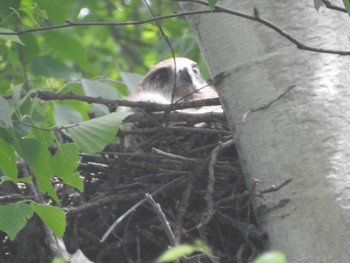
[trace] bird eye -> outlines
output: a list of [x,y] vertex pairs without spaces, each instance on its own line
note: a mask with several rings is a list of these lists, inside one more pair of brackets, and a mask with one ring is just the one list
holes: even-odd
[[193,63],[195,64],[192,64],[192,69],[195,74],[199,74],[199,70],[198,69],[197,64]]

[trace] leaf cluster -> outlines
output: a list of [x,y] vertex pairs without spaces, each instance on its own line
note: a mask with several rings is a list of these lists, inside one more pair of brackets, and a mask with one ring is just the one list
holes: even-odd
[[[136,86],[142,74],[159,60],[169,57],[170,50],[159,31],[158,26],[150,23],[138,26],[101,26],[71,27],[21,34],[21,30],[65,24],[69,21],[81,22],[92,21],[106,22],[117,21],[133,21],[153,17],[146,5],[141,1],[84,1],[62,0],[57,1],[35,0],[2,0],[0,4],[0,29],[2,33],[18,31],[18,35],[0,35],[0,95],[5,96],[0,98],[0,172],[2,185],[13,184],[25,195],[34,187],[46,198],[23,198],[19,202],[6,203],[0,206],[0,229],[13,239],[35,213],[57,236],[62,237],[66,224],[64,212],[59,208],[60,201],[52,181],[57,180],[80,191],[84,191],[83,179],[77,169],[81,159],[80,152],[92,154],[102,150],[109,143],[116,142],[116,134],[127,113],[110,113],[107,106],[76,101],[55,101],[45,102],[31,95],[34,91],[43,90],[60,93],[72,92],[82,95],[112,99],[117,99],[127,94],[128,90]],[[184,19],[173,19],[161,22],[162,29],[169,39],[176,54],[198,60],[199,53]],[[167,1],[151,1],[151,8],[155,14],[172,13]],[[57,135],[69,138],[68,142]]]

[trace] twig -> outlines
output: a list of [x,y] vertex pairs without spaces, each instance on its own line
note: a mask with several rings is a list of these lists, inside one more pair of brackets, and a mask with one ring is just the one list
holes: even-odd
[[[124,213],[124,214],[117,219],[105,233],[100,241],[101,243],[105,242],[105,241],[116,227],[130,214],[137,208],[141,205],[147,201],[147,200],[148,199],[144,198],[138,202]],[[166,189],[176,184],[181,181],[186,177],[184,176],[182,176],[162,186],[152,193],[153,197],[154,196]]]
[[267,109],[268,108],[274,103],[278,101],[288,93],[294,88],[297,86],[293,85],[289,87],[282,93],[276,98],[270,101],[266,104],[256,108],[252,108],[243,114],[241,121],[238,126],[234,135],[234,141],[236,141],[239,136],[242,129],[246,122],[247,117],[252,113],[255,112]]
[[186,213],[188,207],[190,203],[190,199],[193,189],[193,179],[196,177],[192,177],[192,180],[190,180],[182,194],[181,197],[177,211],[176,218],[174,224],[174,232],[175,238],[177,243],[180,243],[182,235],[183,223]]
[[[160,121],[164,121],[164,118],[166,117],[172,122],[185,122],[189,124],[201,123],[205,122],[218,121],[225,121],[225,117],[223,113],[212,112],[202,113],[197,113],[177,112],[171,112],[170,116],[165,116],[166,115],[163,113],[154,113],[152,114],[152,118]],[[124,121],[124,123],[130,123],[128,122],[136,123],[134,122],[142,123],[146,123],[150,120],[144,117],[146,116],[142,113],[136,113],[132,115],[129,115]]]
[[181,161],[192,162],[203,162],[203,160],[195,158],[193,158],[185,157],[169,153],[165,152],[154,147],[153,146],[151,152],[156,154],[164,156],[168,158]]
[[214,204],[212,196],[214,191],[215,179],[215,173],[214,169],[218,154],[223,150],[233,145],[236,142],[232,139],[229,140],[223,143],[219,142],[219,146],[215,147],[211,154],[209,164],[209,171],[208,184],[205,198],[207,202],[207,209],[206,213],[203,214],[200,224],[195,227],[200,228],[208,224],[215,212]]
[[212,13],[211,9],[203,11],[181,12],[163,16],[159,16],[152,18],[141,20],[136,21],[118,22],[78,22],[66,21],[66,23],[61,25],[57,25],[41,27],[21,30],[13,32],[0,32],[0,35],[22,35],[28,33],[51,30],[67,28],[72,27],[97,26],[119,26],[136,25],[140,25],[156,21],[178,17],[182,17],[190,15],[199,14]]
[[147,193],[145,195],[146,200],[150,203],[157,215],[164,229],[169,241],[171,247],[172,246],[173,247],[177,245],[175,237],[170,227],[170,225],[168,221],[159,204],[155,202],[151,194]]
[[[99,97],[84,96],[76,94],[71,92],[67,93],[58,93],[43,91],[39,91],[29,94],[34,98],[38,98],[42,100],[48,101],[53,100],[76,100],[83,101],[89,103],[95,103],[117,108],[118,106],[122,106],[136,108],[140,108],[144,109],[149,112],[156,111],[164,111],[168,110],[171,106],[171,104],[161,104],[149,102],[141,101],[138,102],[125,100],[112,100]],[[220,101],[217,97],[212,99],[198,100],[192,101],[180,102],[172,105],[174,111],[175,110],[190,108],[197,108],[207,106],[215,106],[220,105]],[[7,96],[2,96],[6,99],[10,99],[12,98],[11,94],[10,96],[6,95]]]
[[[216,134],[231,135],[232,133],[231,131],[215,129],[194,128],[188,127],[168,127],[169,130],[175,132],[180,132],[204,134]],[[123,130],[123,134],[125,135],[136,134],[144,134],[155,133],[160,131],[164,129],[161,127],[155,127],[153,128],[142,128],[130,130]]]
[[289,178],[283,182],[279,185],[275,186],[276,185],[273,185],[269,188],[264,190],[259,193],[261,195],[268,193],[274,192],[278,191],[287,185],[292,182],[293,179],[291,178]]
[[342,12],[347,13],[347,10],[345,8],[338,6],[334,5],[334,4],[327,0],[324,0],[322,1],[328,9],[330,9]]
[[268,108],[274,103],[278,101],[293,89],[297,86],[295,85],[291,85],[293,86],[290,86],[282,93],[276,98],[270,101],[266,104],[257,108],[254,108],[250,110],[250,113],[258,111],[264,110]]
[[[159,20],[154,20],[155,23],[158,28],[161,35],[164,40],[169,48],[172,55],[172,57],[174,64],[174,69],[175,75],[174,73],[174,78],[173,82],[174,82],[172,91],[171,100],[171,105],[173,105],[175,92],[176,88],[177,76],[177,68],[175,56],[175,52],[170,42],[168,37],[165,33],[162,27],[159,22]],[[153,18],[155,18],[155,16],[150,5],[148,4],[147,0],[144,0],[144,2],[148,8]],[[173,108],[172,107],[168,109],[170,110],[169,111]],[[167,124],[166,126],[168,126]]]
[[52,132],[61,130],[68,129],[74,127],[79,125],[77,124],[73,124],[65,126],[58,126],[50,128],[44,128],[28,124],[27,124],[23,122],[17,121],[13,121],[13,123],[14,123],[25,126],[44,131]]

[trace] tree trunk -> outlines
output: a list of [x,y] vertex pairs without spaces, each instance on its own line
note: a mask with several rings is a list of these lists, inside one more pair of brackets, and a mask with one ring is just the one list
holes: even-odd
[[[260,23],[227,14],[214,13],[187,17],[194,32],[212,75],[227,71],[228,75],[217,87],[232,129],[240,124],[245,113],[252,108],[258,108],[269,103],[285,92],[292,85],[297,86],[266,109],[253,112],[248,115],[239,135],[237,144],[244,172],[248,183],[254,178],[264,181],[256,187],[258,191],[283,182],[289,178],[293,179],[292,183],[278,191],[253,200],[260,226],[269,234],[269,245],[267,249],[285,252],[289,263],[299,262],[348,262],[350,257],[350,89],[350,57],[331,54],[325,54],[301,50],[279,34]],[[350,49],[350,20],[347,14],[322,8],[319,13],[314,9],[312,0],[289,1],[250,0],[242,1],[222,0],[218,5],[253,15],[254,6],[258,9],[260,17],[269,20],[304,43],[311,46],[335,49]],[[197,4],[181,4],[185,10],[201,10],[204,6]]]

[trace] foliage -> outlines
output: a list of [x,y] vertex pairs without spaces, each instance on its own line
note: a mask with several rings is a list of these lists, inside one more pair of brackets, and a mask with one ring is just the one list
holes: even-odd
[[218,1],[219,0],[208,0],[208,1],[209,6],[212,10],[216,4]]
[[[313,0],[315,9],[318,10],[319,10],[319,9],[323,4],[324,6],[324,1],[322,0]],[[350,16],[350,0],[342,0],[346,11]],[[341,8],[340,6],[339,8]]]
[[343,3],[345,7],[347,12],[348,12],[349,15],[350,13],[350,0],[343,0]]
[[323,2],[322,0],[314,0],[314,5],[316,10],[320,10],[318,9],[322,6]]
[[[1,184],[9,183],[29,185],[35,183],[39,190],[50,197],[50,205],[37,203],[30,200],[11,203],[0,206],[0,230],[6,232],[11,239],[24,227],[26,222],[35,213],[58,237],[63,235],[66,223],[63,211],[59,208],[60,202],[51,180],[57,178],[66,184],[83,191],[83,182],[77,169],[81,158],[78,152],[94,153],[102,150],[104,146],[113,141],[126,113],[109,113],[109,109],[103,105],[93,105],[79,101],[43,101],[36,98],[35,91],[42,90],[59,93],[73,92],[80,95],[99,96],[110,99],[116,99],[128,94],[128,88],[123,82],[133,88],[143,74],[158,61],[171,56],[171,50],[163,38],[157,25],[150,23],[139,25],[117,26],[106,25],[70,26],[69,22],[115,22],[136,21],[152,17],[148,6],[142,1],[96,1],[90,0],[84,1],[62,0],[55,1],[37,0],[1,0],[0,5],[0,94],[7,97],[0,97],[0,156]],[[177,56],[186,56],[201,62],[198,50],[183,17],[159,21]],[[155,15],[173,13],[168,1],[154,1],[149,5]],[[58,130],[71,137],[72,143],[62,143],[55,135]],[[23,160],[30,171],[27,176],[18,171],[17,160]],[[54,30],[48,28],[56,25],[62,27]],[[23,31],[23,30],[43,28],[39,31]],[[18,32],[18,35],[5,35],[12,32]],[[97,118],[90,120],[90,113]]]
[[196,240],[194,244],[195,245],[185,244],[177,245],[177,246],[170,248],[163,253],[157,260],[157,263],[170,262],[172,261],[177,260],[185,256],[188,256],[192,254],[197,252],[204,253],[210,255],[211,251],[209,247],[200,240]]
[[287,263],[287,261],[285,256],[283,253],[276,251],[270,251],[272,252],[267,252],[263,254],[254,260],[253,263]]

